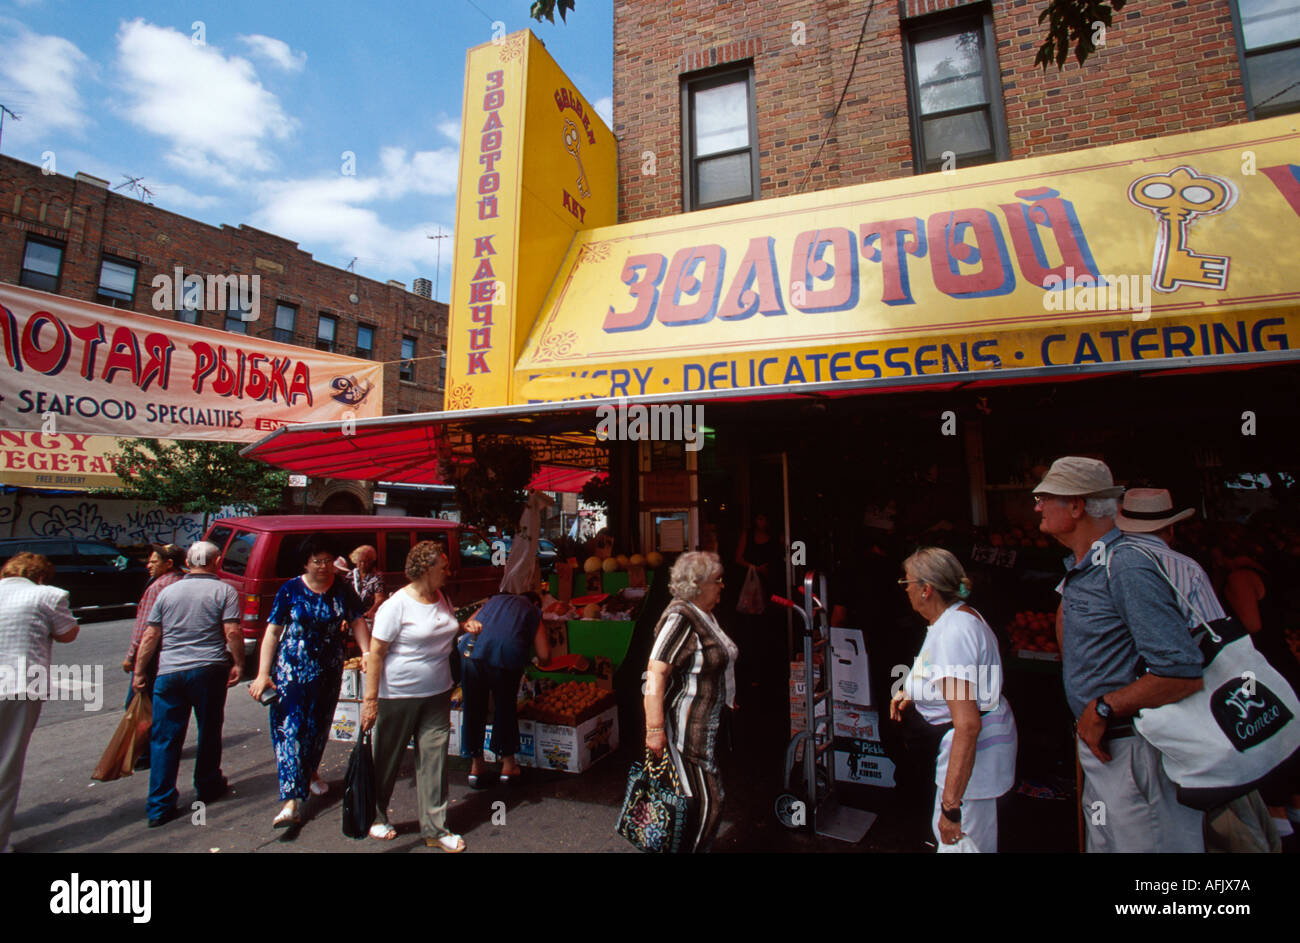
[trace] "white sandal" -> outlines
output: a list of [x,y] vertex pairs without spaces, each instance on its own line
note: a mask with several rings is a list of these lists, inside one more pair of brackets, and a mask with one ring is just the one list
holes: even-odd
[[369,837],[377,840],[386,841],[393,841],[397,836],[397,831],[391,824],[383,823],[375,823],[369,830]]
[[453,833],[448,833],[436,839],[428,838],[424,839],[426,846],[431,848],[435,847],[439,847],[444,851],[450,853],[459,853],[464,851],[467,847],[462,837]]
[[324,780],[319,777],[313,777],[308,789],[312,795],[321,796],[328,794],[329,790],[329,786]]
[[283,828],[300,825],[302,821],[299,801],[295,800],[290,800],[282,809],[273,821],[273,828]]

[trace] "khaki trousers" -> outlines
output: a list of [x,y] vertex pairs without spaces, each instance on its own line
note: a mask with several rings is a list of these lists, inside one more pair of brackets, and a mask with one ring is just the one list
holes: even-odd
[[388,806],[407,747],[413,736],[415,743],[417,807],[422,836],[437,839],[449,833],[446,823],[448,800],[448,775],[446,761],[450,735],[450,691],[444,693],[424,698],[379,699],[377,719],[372,742],[375,766],[378,824],[388,824]]

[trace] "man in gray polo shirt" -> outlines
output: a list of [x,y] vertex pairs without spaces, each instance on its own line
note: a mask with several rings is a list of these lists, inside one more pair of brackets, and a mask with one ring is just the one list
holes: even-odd
[[190,571],[183,579],[165,588],[155,600],[137,656],[134,688],[143,693],[147,679],[142,669],[150,663],[155,650],[159,650],[157,673],[152,692],[151,765],[147,810],[149,827],[161,826],[178,815],[176,781],[191,710],[196,718],[198,737],[194,782],[200,801],[213,801],[226,793],[228,785],[221,771],[221,743],[226,690],[240,680],[244,663],[238,592],[216,578],[220,549],[210,542],[195,543],[185,558]]
[[[1202,813],[1177,802],[1174,785],[1163,772],[1159,751],[1134,730],[1130,720],[1141,710],[1181,700],[1201,689],[1202,660],[1172,590],[1151,558],[1115,542],[1122,536],[1114,522],[1121,488],[1114,485],[1110,470],[1102,461],[1067,456],[1056,461],[1034,492],[1036,510],[1041,514],[1040,530],[1073,551],[1061,585],[1063,679],[1067,703],[1077,720],[1078,753],[1085,777],[1082,799],[1089,852],[1203,852]],[[1108,579],[1106,557],[1112,560]]]

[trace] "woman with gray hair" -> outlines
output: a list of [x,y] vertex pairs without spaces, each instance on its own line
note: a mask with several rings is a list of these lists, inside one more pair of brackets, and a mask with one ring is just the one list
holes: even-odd
[[735,707],[734,664],[739,651],[711,614],[721,595],[723,566],[717,554],[704,552],[683,553],[671,568],[669,589],[673,597],[656,626],[655,638],[648,663],[644,698],[647,750],[659,757],[667,750],[686,794],[693,799],[683,851],[708,851],[720,823],[723,790],[715,755],[722,706]]
[[1018,734],[1010,706],[1001,695],[1002,666],[996,637],[981,616],[966,603],[973,586],[958,559],[947,550],[932,547],[920,549],[904,561],[905,578],[901,580],[913,609],[929,622],[929,630],[914,664],[892,696],[889,715],[893,721],[907,721],[937,745],[933,829],[941,851],[952,850],[962,836],[968,836],[980,852],[997,852],[997,798],[1014,785]]

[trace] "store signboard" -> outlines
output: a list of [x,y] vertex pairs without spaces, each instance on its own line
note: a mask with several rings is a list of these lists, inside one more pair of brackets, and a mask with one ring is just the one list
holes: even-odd
[[[1300,258],[1300,130],[1291,116],[1182,135],[793,196],[578,232],[517,363],[516,381],[526,400],[631,396],[950,374],[964,379],[1004,367],[1100,371],[1117,362],[1215,358],[1300,347],[1300,273],[1282,260]],[[545,396],[547,377],[561,395]]]
[[[530,31],[524,30],[468,50],[463,110],[452,301],[449,315],[446,408],[452,410],[506,405],[512,401],[513,364],[577,230],[613,224],[617,217],[617,146],[611,131]],[[559,336],[551,343],[565,351],[572,342]]]
[[382,415],[382,364],[197,326],[0,283],[0,428],[50,434],[102,434],[125,437],[254,442],[286,424],[338,421],[342,437],[352,421]]
[[61,434],[0,430],[0,483],[7,485],[76,490],[88,490],[94,488],[119,488],[122,481],[113,473],[110,462],[117,445],[116,437],[69,433]]

